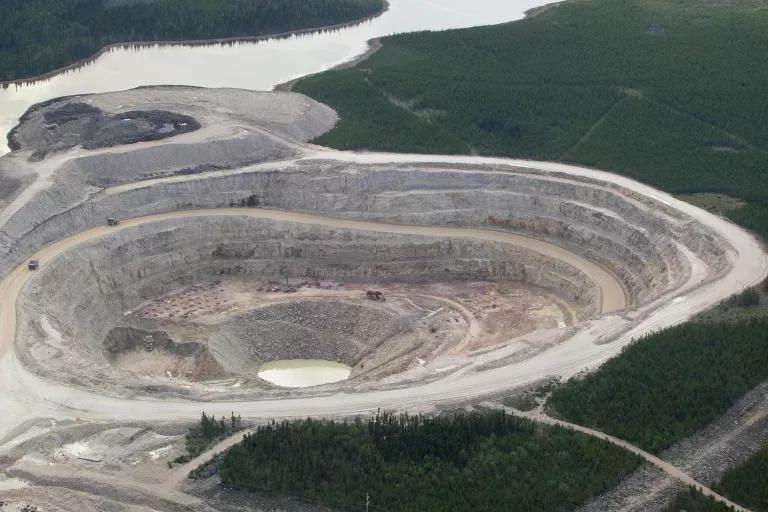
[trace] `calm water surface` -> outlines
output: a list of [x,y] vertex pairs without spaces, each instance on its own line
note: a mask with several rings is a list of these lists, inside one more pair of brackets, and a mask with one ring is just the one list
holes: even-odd
[[0,154],[6,151],[6,135],[26,109],[34,103],[65,95],[114,91],[145,85],[177,84],[210,87],[230,87],[260,90],[270,90],[280,83],[329,68],[358,56],[366,50],[368,39],[384,35],[420,30],[435,30],[493,24],[522,18],[526,10],[547,3],[551,0],[390,0],[390,10],[380,17],[356,26],[331,32],[308,34],[281,39],[206,46],[155,46],[138,49],[118,48],[82,68],[66,72],[48,80],[31,85],[13,86],[0,91]]
[[258,376],[263,379],[273,384],[285,387],[296,388],[303,388],[347,380],[351,372],[351,368],[343,364],[331,361],[297,359],[299,360],[283,360],[266,363],[259,369]]

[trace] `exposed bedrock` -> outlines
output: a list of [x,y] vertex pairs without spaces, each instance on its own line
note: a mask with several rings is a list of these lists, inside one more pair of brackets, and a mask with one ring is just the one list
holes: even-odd
[[30,230],[50,217],[83,203],[104,187],[166,176],[193,174],[218,169],[232,169],[270,160],[290,158],[300,154],[300,144],[328,131],[338,119],[333,110],[304,96],[292,93],[272,93],[227,89],[208,89],[174,86],[135,89],[116,93],[60,98],[32,107],[9,137],[13,152],[0,158],[0,207],[4,208],[21,195],[26,195],[24,207],[0,213],[0,223],[4,229],[0,236],[0,245],[5,245],[9,236]]
[[[106,216],[131,217],[183,209],[240,206],[253,206],[318,213],[329,216],[405,224],[485,227],[515,232],[554,242],[603,265],[619,276],[627,289],[630,306],[642,305],[684,284],[690,276],[690,255],[709,267],[709,276],[716,276],[729,269],[725,246],[706,228],[658,202],[600,182],[504,167],[454,169],[435,166],[384,166],[311,161],[303,161],[277,169],[256,169],[223,176],[158,183],[142,188],[126,189],[98,195],[86,203],[65,211],[38,225],[12,219],[3,231],[0,264],[6,269],[24,259],[34,248],[102,222]],[[52,211],[55,198],[42,197],[27,210]]]
[[154,86],[101,94],[80,95],[54,99],[32,106],[23,116],[20,123],[8,136],[11,149],[40,156],[78,146],[88,149],[96,149],[133,144],[137,142],[162,139],[200,129],[235,125],[256,127],[288,140],[308,140],[329,129],[338,117],[333,110],[302,95],[291,93],[258,92],[234,89],[210,89],[181,86]]
[[[325,280],[386,286],[390,283],[430,284],[451,281],[519,281],[555,292],[571,303],[580,317],[593,315],[599,292],[589,278],[568,264],[511,244],[460,238],[446,240],[433,237],[372,232],[235,216],[179,219],[126,228],[63,253],[35,274],[20,298],[17,354],[27,367],[47,378],[120,394],[146,389],[150,381],[130,370],[137,365],[158,364],[159,377],[185,377],[190,381],[229,376],[253,377],[260,363],[285,358],[315,358],[337,360],[356,367],[358,377],[372,371],[379,377],[403,368],[392,362],[400,353],[392,348],[407,339],[408,351],[423,346],[427,352],[434,350],[435,336],[423,325],[389,305],[366,301],[363,293],[355,300],[341,298],[322,300],[298,299],[249,309],[209,328],[203,325],[187,329],[173,321],[139,320],[126,314],[147,301],[187,285],[219,279]],[[146,335],[152,335],[153,352],[164,354],[161,362],[142,359]],[[202,390],[189,386],[167,391],[191,393]],[[459,324],[458,314],[449,322]]]
[[[665,202],[599,179],[503,164],[380,163],[386,156],[326,152],[305,143],[331,128],[338,118],[331,109],[300,95],[175,87],[155,87],[108,94],[62,98],[31,108],[11,137],[15,151],[0,160],[0,275],[5,275],[46,244],[102,224],[109,218],[125,219],[183,210],[239,207],[309,213],[328,218],[397,224],[396,229],[307,220],[279,221],[280,215],[247,216],[240,210],[230,216],[182,217],[132,227],[127,222],[104,237],[67,250],[33,276],[19,303],[18,355],[28,368],[48,378],[122,395],[152,391],[206,398],[216,393],[272,392],[255,374],[262,363],[285,358],[318,358],[344,362],[353,367],[352,381],[374,387],[402,379],[440,378],[445,368],[477,371],[531,355],[563,341],[603,312],[618,313],[606,322],[638,322],[657,307],[731,270],[732,249],[710,229]],[[337,290],[304,289],[282,298],[242,288],[291,279],[342,283]],[[366,286],[378,286],[401,297],[381,303],[366,300]],[[484,229],[484,236],[471,236],[466,229],[428,232],[402,229],[402,225]],[[211,391],[212,381],[234,379],[241,388]],[[215,293],[200,291],[219,280],[229,282]],[[515,238],[514,246],[498,232],[527,236],[539,241]],[[237,306],[220,303],[227,294],[237,295]],[[488,301],[478,300],[474,284],[486,291]],[[463,286],[469,295],[457,301]]]
[[222,324],[210,338],[210,347],[224,367],[233,374],[255,376],[262,363],[276,360],[315,359],[336,361],[351,366],[357,365],[373,349],[409,327],[408,318],[400,318],[383,308],[372,306],[363,302],[297,300],[251,310]]
[[199,129],[201,125],[191,116],[158,110],[133,110],[118,114],[111,114],[91,105],[75,101],[63,101],[33,110],[27,113],[24,125],[9,134],[9,145],[13,150],[27,149],[32,151],[32,159],[41,160],[50,152],[62,151],[78,146],[88,149],[98,149],[147,141],[159,140]]

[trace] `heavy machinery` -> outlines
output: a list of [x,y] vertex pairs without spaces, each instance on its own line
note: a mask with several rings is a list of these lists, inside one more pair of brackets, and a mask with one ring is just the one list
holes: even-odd
[[39,267],[39,262],[40,261],[32,259],[34,260],[30,260],[28,264],[28,268],[30,271],[34,271],[38,269]]
[[115,226],[119,225],[119,220],[118,220],[114,218],[107,218],[107,225],[110,226]]
[[367,290],[366,295],[368,300],[379,301],[383,301],[385,300],[383,292],[375,290]]

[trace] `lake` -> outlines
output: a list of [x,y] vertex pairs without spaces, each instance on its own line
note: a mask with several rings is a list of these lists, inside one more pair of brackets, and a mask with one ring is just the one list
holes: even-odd
[[436,30],[493,24],[520,19],[528,9],[548,3],[548,0],[390,0],[390,9],[380,17],[349,27],[336,30],[291,36],[286,38],[197,46],[173,45],[156,45],[137,48],[115,48],[81,68],[70,70],[46,80],[26,85],[11,85],[0,92],[0,155],[8,150],[5,143],[7,133],[17,122],[19,117],[33,104],[60,96],[121,90],[144,85],[187,85],[207,87],[229,87],[259,90],[271,90],[277,85],[298,77],[321,71],[350,60],[366,51],[368,40],[384,35],[421,30]]

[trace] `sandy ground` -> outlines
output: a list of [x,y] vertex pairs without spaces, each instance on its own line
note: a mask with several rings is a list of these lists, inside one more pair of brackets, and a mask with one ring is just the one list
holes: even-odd
[[442,334],[447,330],[457,330],[461,332],[462,343],[450,347],[450,354],[461,354],[490,347],[521,335],[541,329],[563,328],[574,324],[578,313],[565,302],[543,290],[513,282],[476,282],[454,281],[421,284],[409,283],[389,283],[373,286],[387,298],[384,302],[369,301],[365,293],[372,287],[367,283],[345,282],[292,282],[289,287],[291,293],[286,293],[284,282],[230,279],[198,284],[172,291],[141,305],[133,311],[126,313],[126,318],[133,318],[166,321],[174,319],[189,325],[216,326],[243,312],[276,304],[307,300],[318,301],[346,301],[391,309],[399,316],[413,315],[434,326],[437,334]]

